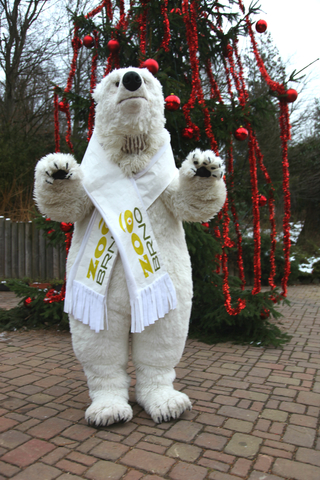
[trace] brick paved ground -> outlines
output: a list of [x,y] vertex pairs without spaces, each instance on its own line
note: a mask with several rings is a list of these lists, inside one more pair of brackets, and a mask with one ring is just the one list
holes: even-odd
[[[184,414],[178,421],[155,425],[135,402],[133,388],[130,395],[134,410],[134,419],[129,423],[98,429],[87,426],[84,420],[84,413],[89,401],[85,379],[80,366],[73,354],[69,334],[57,332],[8,332],[0,336],[1,365],[0,370],[0,479],[35,480],[123,479],[128,480],[156,480],[161,479],[182,480],[320,480],[320,440],[318,426],[320,403],[320,286],[289,287],[290,307],[283,307],[283,327],[293,335],[291,342],[282,349],[248,347],[229,344],[206,345],[192,340],[188,341],[183,358],[177,370],[176,388],[187,392],[193,402],[193,411]],[[9,306],[10,294],[0,292],[0,306]],[[134,376],[134,369],[131,364],[128,371]]]

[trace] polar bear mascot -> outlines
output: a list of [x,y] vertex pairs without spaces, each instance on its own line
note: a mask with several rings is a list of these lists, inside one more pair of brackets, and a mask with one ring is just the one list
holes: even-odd
[[184,350],[192,301],[192,286],[191,267],[182,222],[206,222],[221,210],[226,197],[222,160],[209,150],[203,152],[198,149],[190,153],[178,171],[175,166],[168,132],[165,128],[164,99],[160,83],[148,70],[131,68],[117,69],[104,78],[94,91],[96,106],[95,129],[81,165],[69,154],[56,153],[47,155],[38,162],[35,172],[35,199],[41,212],[57,222],[75,222],[74,235],[68,257],[65,311],[69,314],[74,352],[81,363],[87,378],[91,403],[85,414],[88,423],[103,426],[132,419],[132,409],[128,402],[130,378],[126,372],[129,347],[129,331],[132,336],[132,356],[136,371],[136,400],[156,423],[178,418],[185,410],[191,409],[191,403],[187,395],[174,389],[175,370]]

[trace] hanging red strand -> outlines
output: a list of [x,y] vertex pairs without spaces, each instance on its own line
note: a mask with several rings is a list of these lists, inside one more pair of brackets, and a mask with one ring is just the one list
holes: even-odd
[[284,255],[285,259],[284,274],[281,282],[283,291],[280,295],[287,296],[287,285],[290,272],[290,226],[289,222],[290,216],[290,206],[289,175],[289,167],[287,147],[287,143],[290,138],[290,127],[288,107],[285,98],[286,89],[284,85],[277,82],[272,81],[266,70],[264,63],[258,51],[251,24],[248,15],[245,17],[253,49],[260,72],[271,90],[277,92],[279,96],[280,114],[279,119],[281,143],[282,143],[282,159],[284,202],[284,217],[283,221],[284,245]]
[[141,52],[143,58],[141,58],[140,66],[143,64],[145,55],[146,55],[146,38],[147,20],[148,8],[147,6],[149,2],[149,0],[141,0],[141,3],[143,7],[143,11],[140,15],[138,19],[139,29],[140,53]]
[[206,72],[208,76],[210,83],[210,98],[213,99],[217,98],[218,101],[222,104],[224,103],[217,83],[213,75],[212,70],[212,66],[210,60],[211,59],[207,59],[206,64]]
[[169,22],[167,8],[168,10],[168,0],[164,0],[161,4],[161,11],[163,18],[164,31],[164,35],[163,40],[160,46],[160,50],[162,47],[167,53],[169,50],[169,44],[171,36],[170,35],[170,26]]
[[260,225],[260,217],[259,202],[258,189],[257,168],[255,152],[255,139],[252,130],[251,125],[248,123],[245,125],[249,132],[249,161],[251,176],[251,190],[252,194],[253,214],[254,249],[254,284],[252,292],[253,295],[259,293],[261,289],[261,248]]
[[[263,157],[261,152],[254,132],[252,130],[252,141],[254,145],[255,153],[258,159],[259,165],[267,182],[270,186],[270,191],[268,205],[269,203],[269,216],[271,227],[271,232],[270,236],[271,240],[270,265],[270,269],[269,284],[272,290],[275,288],[274,280],[276,268],[275,265],[275,253],[276,239],[275,220],[274,197],[274,189],[272,185],[271,180],[263,161]],[[234,61],[232,57],[232,50],[228,48],[228,61],[230,65],[230,68],[238,94],[239,102],[244,110],[245,106],[249,97],[245,84],[243,76],[243,69],[240,57],[238,53],[237,45],[238,41],[236,38],[234,41],[234,51],[239,71],[237,75]],[[255,229],[255,234],[260,237],[260,233]],[[254,270],[258,276],[259,273],[259,269]],[[255,238],[256,245],[260,240]],[[254,216],[256,215],[256,211],[254,208]],[[250,175],[254,175],[253,171]]]
[[94,53],[92,59],[91,71],[90,88],[90,95],[91,93],[90,104],[88,122],[88,132],[87,141],[89,142],[91,138],[93,131],[94,126],[95,108],[94,101],[92,95],[96,85],[96,74],[98,54],[98,46],[99,38],[98,33],[95,29],[93,32],[94,38]]
[[[246,283],[244,271],[242,249],[242,239],[238,217],[236,209],[233,194],[230,198],[230,205],[236,232],[237,238],[237,260],[239,271],[239,277],[242,283],[241,288],[243,291]],[[229,182],[229,189],[230,193],[234,193],[234,177],[233,156],[233,152],[232,137],[230,134],[230,145],[227,154],[228,163],[227,168],[228,166]]]
[[230,220],[228,214],[228,200],[227,198],[225,204],[223,208],[224,217],[223,230],[223,237],[225,240],[223,247],[222,260],[222,268],[224,277],[222,290],[225,298],[225,306],[228,314],[233,316],[238,314],[245,308],[246,304],[245,299],[238,298],[238,304],[236,308],[231,307],[231,298],[229,286],[228,281],[228,274],[229,276],[227,261],[228,263],[228,258],[226,250],[226,247],[232,246],[228,243],[229,235],[229,224]]
[[86,15],[85,18],[92,18],[96,15],[101,12],[104,7],[106,7],[107,15],[110,21],[112,21],[113,16],[112,9],[112,4],[111,0],[104,0],[102,3]]
[[[79,27],[75,25],[74,30],[74,35],[72,40],[73,52],[73,57],[69,74],[66,87],[64,91],[65,94],[70,92],[72,87],[74,77],[76,69],[77,59],[78,55],[78,51],[81,47],[81,41],[79,37],[78,38],[78,33]],[[72,153],[73,151],[73,146],[71,140],[71,122],[70,109],[69,104],[66,99],[66,96],[64,95],[63,101],[65,105],[65,110],[64,110],[66,114],[67,124],[66,142]]]
[[288,140],[291,138],[290,133],[288,106],[285,100],[280,100],[280,119],[281,137],[282,147],[283,169],[283,181],[284,203],[284,217],[283,221],[284,243],[284,254],[285,258],[284,275],[282,279],[282,290],[281,295],[286,297],[287,293],[287,285],[290,272],[290,248],[291,244],[290,235],[290,226],[289,222],[290,218],[290,208],[291,204],[289,186],[289,167],[287,145]]
[[[66,285],[66,276],[65,274],[64,283],[59,294],[55,294],[55,290],[52,289],[52,291],[49,290],[44,300],[47,303],[61,302],[64,301],[65,297]],[[65,240],[66,258],[68,257],[69,249],[70,249],[73,232],[71,231],[65,233]]]
[[210,141],[211,148],[217,156],[219,155],[218,146],[213,133],[211,123],[210,114],[206,106],[201,84],[199,71],[198,48],[198,39],[197,22],[196,22],[198,6],[196,0],[191,0],[189,14],[189,4],[188,0],[183,0],[182,5],[183,18],[186,26],[186,36],[189,50],[190,62],[192,74],[192,91],[189,101],[183,107],[183,112],[186,120],[187,126],[194,129],[195,136],[196,140],[200,138],[200,129],[191,121],[190,114],[190,110],[194,107],[196,98],[197,97],[199,105],[202,107],[204,118],[205,128],[205,132]]
[[125,11],[124,0],[120,0],[120,19],[116,27],[117,30],[126,29],[126,24]]
[[60,152],[60,143],[59,124],[59,107],[58,102],[59,104],[59,99],[57,91],[56,92],[57,87],[55,87],[54,90],[54,125],[55,145],[55,151],[56,153]]
[[274,282],[274,278],[276,273],[275,255],[276,243],[276,234],[275,211],[274,188],[272,184],[271,179],[263,162],[263,156],[260,150],[256,137],[255,138],[255,151],[261,171],[263,172],[266,181],[270,186],[268,203],[269,211],[269,217],[271,228],[270,239],[271,239],[270,262],[270,273],[268,281],[271,288],[275,290],[276,286]]

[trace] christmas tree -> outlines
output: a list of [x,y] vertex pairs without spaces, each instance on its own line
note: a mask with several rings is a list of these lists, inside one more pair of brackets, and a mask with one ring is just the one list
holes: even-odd
[[[252,4],[246,12],[241,0],[208,1],[202,0],[131,0],[129,4],[123,0],[105,0],[92,11],[73,15],[74,28],[72,41],[73,57],[66,86],[56,86],[54,90],[56,151],[74,152],[80,162],[94,127],[94,102],[91,95],[97,82],[115,68],[134,66],[149,69],[162,84],[166,103],[166,127],[170,133],[177,167],[194,148],[211,149],[226,160],[228,196],[222,212],[208,224],[184,225],[193,267],[194,297],[190,331],[192,335],[203,340],[214,341],[230,338],[235,340],[277,345],[288,339],[270,320],[270,316],[279,317],[275,304],[285,298],[290,270],[289,258],[290,240],[289,224],[290,206],[287,149],[290,132],[288,104],[296,99],[296,91],[288,88],[285,82],[277,82],[269,76],[257,46],[256,35],[261,35],[268,28],[264,19],[256,22],[257,6]],[[269,104],[273,108],[278,103],[282,153],[284,205],[284,262],[282,280],[282,291],[280,296],[275,284],[276,268],[275,261],[276,239],[274,189],[255,133],[256,113],[259,108],[267,110]],[[260,102],[252,102],[245,82],[245,71],[239,51],[239,39],[243,36],[249,36],[255,61],[269,89]],[[250,201],[252,212],[253,250],[253,289],[245,288],[241,227],[238,218],[242,207],[248,208]],[[260,208],[268,204],[270,225],[268,292],[261,292],[261,261]],[[245,146],[249,160],[250,194],[241,197],[234,184],[237,151]],[[87,90],[75,91],[73,86],[80,55],[86,55],[91,63],[91,73],[87,80]],[[228,259],[235,258],[238,276],[233,278],[229,273]],[[259,190],[259,178],[263,183],[263,196]]]

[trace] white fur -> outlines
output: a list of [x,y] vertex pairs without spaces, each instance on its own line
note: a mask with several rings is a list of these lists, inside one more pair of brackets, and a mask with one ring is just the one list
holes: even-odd
[[[140,333],[132,334],[132,355],[137,374],[136,393],[137,400],[156,423],[178,417],[187,409],[191,409],[191,402],[184,393],[174,390],[173,383],[175,376],[174,368],[180,361],[187,336],[192,297],[191,267],[182,225],[182,221],[200,222],[209,220],[222,208],[226,195],[222,161],[211,152],[197,149],[189,154],[181,168],[178,176],[148,210],[149,218],[160,249],[164,265],[176,288],[178,307]],[[169,138],[169,133],[165,130],[164,103],[161,85],[147,69],[128,68],[114,71],[102,80],[93,94],[97,103],[95,129],[100,142],[111,157],[129,177],[143,169],[150,159]],[[126,372],[130,323],[130,305],[124,271],[119,256],[116,261],[107,296],[109,329],[96,333],[70,315],[70,323],[75,354],[82,364],[88,380],[89,391],[92,402],[86,413],[86,419],[91,423],[106,425],[119,421],[130,421],[133,412],[128,404],[128,391],[130,380]],[[92,206],[82,186],[81,170],[70,155],[52,154],[43,158],[36,167],[35,184],[35,198],[41,212],[58,221],[76,222],[72,244],[68,258],[68,271],[73,263],[81,244],[92,210]],[[142,85],[135,91],[126,90],[122,82],[123,75],[130,70],[140,74]],[[52,176],[58,168],[72,174],[68,179],[54,180]],[[212,175],[208,178],[196,176],[197,169],[206,167]]]

